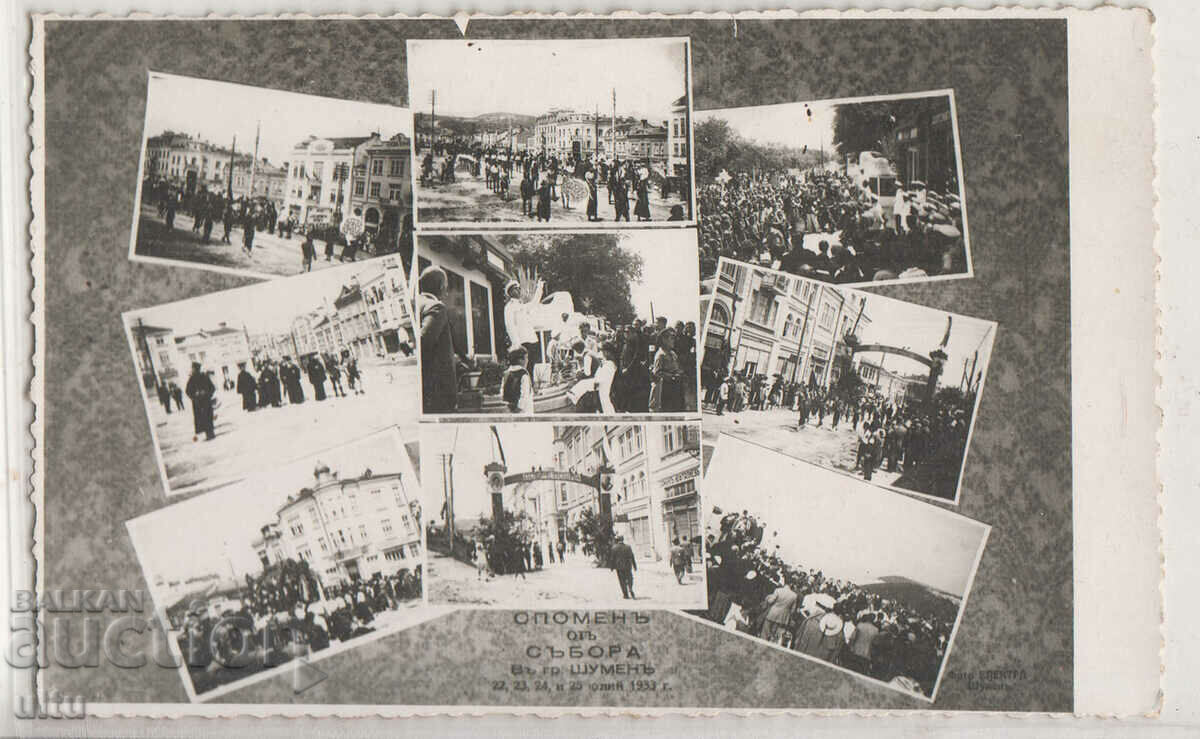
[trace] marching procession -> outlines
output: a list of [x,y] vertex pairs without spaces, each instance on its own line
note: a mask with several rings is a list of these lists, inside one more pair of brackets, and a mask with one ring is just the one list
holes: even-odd
[[[456,183],[459,170],[477,182],[482,176],[486,190],[506,205],[520,200],[520,216],[527,220],[549,223],[554,217],[578,219],[581,212],[588,223],[605,221],[630,222],[631,211],[635,222],[655,221],[655,215],[671,197],[669,180],[653,167],[649,159],[633,160],[586,158],[573,153],[562,159],[547,153],[513,152],[507,149],[440,141],[422,158],[420,185],[431,189]],[[685,221],[684,204],[676,202],[668,206],[666,221]],[[686,201],[686,193],[677,193],[677,198]]]

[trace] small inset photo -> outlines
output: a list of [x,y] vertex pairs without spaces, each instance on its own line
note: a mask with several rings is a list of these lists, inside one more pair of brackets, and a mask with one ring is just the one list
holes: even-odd
[[422,410],[425,415],[500,415],[617,416],[631,414],[662,416],[697,415],[697,325],[699,297],[694,230],[654,232],[419,234],[415,287],[421,363]]
[[720,434],[729,434],[819,466],[888,488],[957,504],[967,455],[995,339],[996,323],[722,259],[717,276],[705,282],[704,308],[708,311],[701,371],[706,446],[712,446]]
[[168,642],[191,700],[207,700],[277,674],[291,675],[298,659],[307,664],[427,620],[438,611],[424,607],[422,525],[418,480],[406,441],[396,430],[390,430],[338,447],[323,450],[225,488],[172,505],[126,523],[158,613],[164,615]]
[[698,424],[555,425],[544,423],[423,425],[421,431],[422,468],[425,472],[424,508],[432,513],[425,533],[431,553],[428,568],[428,597],[430,604],[525,608],[593,606],[623,608],[701,608],[706,607],[701,534],[700,441]]
[[940,508],[897,495],[728,436],[722,436],[704,476],[708,609],[690,614],[728,631],[930,702],[934,700],[991,527]]
[[725,257],[830,283],[861,285],[967,277],[973,275],[955,102],[952,89],[906,94],[697,111],[695,115],[696,164],[703,278],[713,276],[719,259]]
[[409,95],[416,115],[417,224],[423,229],[470,228],[547,228],[680,226],[693,223],[689,64],[689,43],[685,37],[585,40],[412,40],[408,42]]
[[146,117],[129,255],[132,260],[208,269],[257,277],[286,276],[398,252],[412,258],[412,116],[407,108],[149,72]]
[[284,280],[272,280],[122,314],[166,494],[170,496],[213,490],[301,456],[392,426],[413,436],[419,410],[418,369],[408,290],[402,260],[393,254],[367,263],[345,265]]

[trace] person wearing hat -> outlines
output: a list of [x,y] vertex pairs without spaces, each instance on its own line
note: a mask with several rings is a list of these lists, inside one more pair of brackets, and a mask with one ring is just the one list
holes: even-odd
[[521,299],[521,285],[515,280],[510,280],[505,287],[504,293],[505,299],[504,316],[505,328],[509,341],[509,352],[522,346],[526,354],[526,368],[532,378],[533,366],[541,361],[539,340],[528,311],[528,307],[539,304],[542,298],[545,287],[544,281],[538,280],[533,296],[527,302]]
[[634,213],[639,221],[650,221],[651,217],[648,200],[649,186],[649,172],[644,168],[638,172],[640,176],[636,188],[636,204]]
[[243,404],[243,410],[249,412],[255,410],[257,406],[256,401],[256,381],[247,369],[246,362],[238,362],[239,371],[236,383],[236,391],[242,396]]
[[790,627],[798,599],[798,594],[786,585],[780,585],[765,599],[764,604],[766,610],[764,623],[761,637],[769,642],[786,646],[786,639],[790,634]]
[[185,388],[185,392],[192,402],[194,425],[194,434],[204,433],[207,441],[215,438],[214,421],[214,398],[216,389],[209,375],[202,371],[200,362],[192,362],[192,371]]
[[817,612],[805,619],[801,624],[795,645],[796,651],[833,663],[838,657],[844,645],[843,630],[844,624],[842,619],[831,609],[825,612]]
[[683,410],[682,373],[674,348],[675,340],[675,331],[667,327],[658,336],[656,344],[657,348],[650,373],[652,381],[649,406],[650,412],[678,412]]
[[455,360],[457,354],[467,366],[471,364],[455,347],[451,324],[450,309],[442,300],[447,284],[446,274],[439,266],[431,265],[421,272],[418,281],[419,294],[418,305],[421,324],[420,349],[423,406],[426,413],[454,412],[457,405],[457,376]]
[[614,172],[611,189],[615,213],[615,217],[614,221],[621,221],[623,217],[624,221],[629,223],[629,216],[628,187],[625,178]]
[[623,536],[618,535],[610,552],[610,568],[616,571],[623,598],[628,599],[636,599],[633,587],[633,573],[637,568],[636,558],[631,548],[625,542]]
[[585,178],[588,190],[588,197],[586,213],[588,222],[599,221],[598,214],[598,191],[594,171],[589,171],[585,174]]
[[551,174],[543,174],[537,189],[537,193],[538,199],[537,203],[536,216],[539,222],[543,221],[548,222],[551,220],[551,206],[553,182]]

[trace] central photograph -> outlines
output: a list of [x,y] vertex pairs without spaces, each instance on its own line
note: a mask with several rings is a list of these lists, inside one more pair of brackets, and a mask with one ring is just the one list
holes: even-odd
[[497,227],[546,228],[680,226],[694,222],[688,39],[682,38],[589,40],[409,41],[408,48],[409,94],[417,113],[415,162],[418,223],[427,228]]
[[601,415],[650,414],[661,417],[698,413],[697,325],[699,297],[696,236],[693,230],[646,232],[551,234],[546,233],[421,235],[418,239],[416,302],[420,325],[419,347],[424,415]]

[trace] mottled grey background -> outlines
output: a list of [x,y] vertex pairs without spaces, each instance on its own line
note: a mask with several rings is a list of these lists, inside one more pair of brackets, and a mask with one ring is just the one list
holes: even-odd
[[[999,690],[971,691],[965,679],[945,678],[935,709],[1069,711],[1072,707],[1072,611],[1066,22],[1007,20],[527,21],[472,21],[469,37],[691,36],[696,109],[950,88],[956,92],[975,279],[878,288],[878,293],[1000,322],[964,479],[960,512],[994,525],[947,670],[1024,669],[1026,677]],[[406,105],[405,39],[459,36],[452,21],[328,21],[48,22],[45,45],[46,299],[45,436],[45,584],[50,589],[101,588],[146,589],[123,522],[166,504],[119,313],[243,284],[250,281],[193,269],[135,264],[126,260],[143,120],[147,69],[376,102]],[[600,643],[636,644],[673,688],[668,694],[492,694],[490,680],[502,678],[530,643],[564,645],[563,629],[515,627],[510,612],[459,612],[319,663],[331,678],[295,698],[288,675],[232,693],[229,702],[571,705],[748,707],[925,708],[929,705],[672,614],[654,613],[650,627],[615,627],[600,632]],[[186,701],[177,673],[152,666],[131,671],[105,665],[91,670],[49,669],[45,685],[98,702]]]

